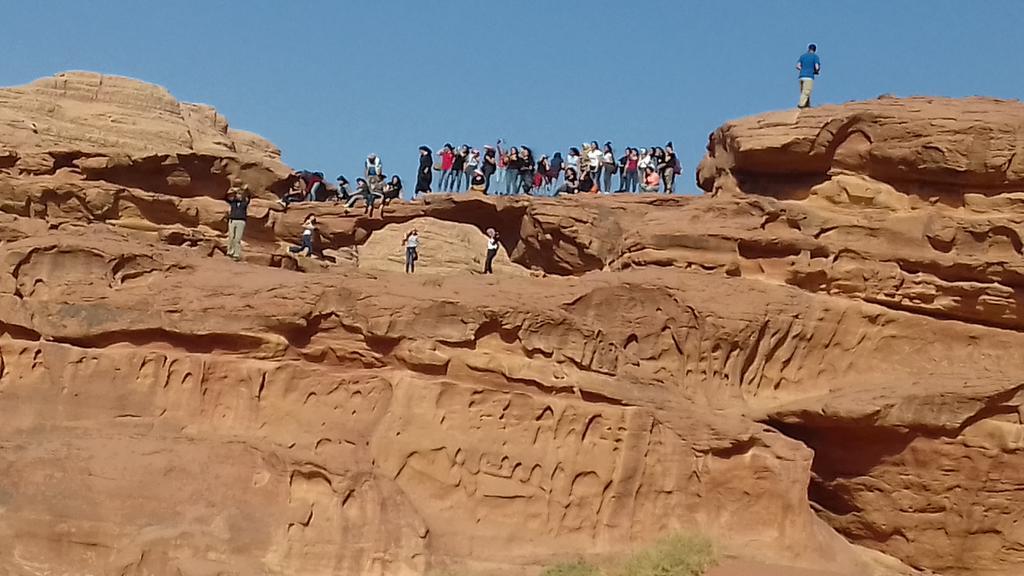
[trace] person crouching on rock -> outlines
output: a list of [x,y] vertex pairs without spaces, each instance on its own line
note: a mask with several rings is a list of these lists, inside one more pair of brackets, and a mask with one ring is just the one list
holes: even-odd
[[228,242],[227,255],[236,261],[241,261],[242,240],[247,219],[247,212],[251,197],[247,186],[244,185],[240,188],[234,187],[229,190],[225,199],[229,206],[228,223]]
[[294,254],[298,254],[306,250],[306,257],[311,257],[313,253],[313,246],[317,225],[316,215],[308,214],[303,221],[303,233],[301,239],[301,244],[290,248],[289,251]]
[[497,231],[490,227],[487,231],[488,241],[487,250],[484,268],[484,274],[493,274],[493,262],[499,250],[499,235]]
[[475,193],[486,194],[487,192],[487,179],[482,170],[478,169],[473,172],[470,184],[470,191]]
[[418,259],[418,253],[419,239],[417,230],[413,229],[408,233],[403,241],[406,253],[405,256],[405,272],[410,274],[415,272],[415,264]]

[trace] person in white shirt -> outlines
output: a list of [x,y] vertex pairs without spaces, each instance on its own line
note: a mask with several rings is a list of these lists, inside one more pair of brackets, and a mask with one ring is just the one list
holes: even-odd
[[640,158],[638,164],[638,169],[641,174],[645,173],[647,167],[654,167],[654,163],[653,158],[649,150],[645,148],[641,148],[640,153]]
[[596,183],[600,180],[601,166],[603,158],[603,154],[595,140],[588,147],[587,155],[589,170]]
[[311,257],[313,253],[314,236],[316,231],[317,223],[315,215],[309,213],[305,218],[303,224],[303,232],[300,246],[294,246],[289,249],[290,253],[297,254],[306,251],[307,257]]
[[499,235],[496,230],[490,227],[487,231],[488,241],[486,257],[484,268],[484,274],[493,274],[493,261],[497,254],[499,249]]
[[413,228],[406,236],[403,242],[406,251],[405,270],[406,273],[415,273],[415,263],[418,259],[418,251],[419,239],[417,230]]

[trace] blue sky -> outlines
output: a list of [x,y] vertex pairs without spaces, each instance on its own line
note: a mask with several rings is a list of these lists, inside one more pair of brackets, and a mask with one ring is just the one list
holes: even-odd
[[817,42],[824,69],[815,93],[815,104],[872,98],[881,94],[1019,97],[1024,89],[1021,61],[1024,2],[1017,0],[963,0],[820,2],[782,0],[725,2],[568,0],[506,1],[435,0],[287,1],[278,0],[141,2],[137,0],[58,1],[34,0],[5,7],[5,55],[0,84],[13,86],[64,70],[83,69],[135,77],[163,85],[182,100],[213,104],[237,127],[259,133],[280,147],[289,165],[335,174],[355,174],[367,152],[381,153],[387,170],[412,178],[420,143],[436,148],[446,141],[481,146],[498,138],[546,153],[593,139],[640,147],[674,141],[684,163],[683,191],[696,191],[692,176],[712,130],[728,119],[793,106],[798,95],[795,62],[809,42]]

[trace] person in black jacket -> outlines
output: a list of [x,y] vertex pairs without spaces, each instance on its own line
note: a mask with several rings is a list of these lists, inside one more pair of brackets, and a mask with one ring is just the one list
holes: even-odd
[[422,145],[419,149],[420,153],[419,167],[418,169],[416,186],[413,194],[417,195],[431,192],[432,178],[432,152],[430,148]]
[[521,146],[519,153],[519,183],[522,194],[530,195],[534,182],[535,166],[535,162],[532,151],[529,147]]
[[485,178],[484,194],[489,193],[491,180],[497,169],[497,158],[495,148],[489,145],[485,146],[485,150],[480,170]]
[[247,211],[251,198],[247,185],[241,187],[232,187],[228,192],[225,200],[229,206],[228,221],[228,242],[227,255],[236,261],[241,261],[242,240],[247,219]]

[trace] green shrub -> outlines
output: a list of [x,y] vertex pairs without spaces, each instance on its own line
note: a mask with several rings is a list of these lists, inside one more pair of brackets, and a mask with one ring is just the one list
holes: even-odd
[[599,576],[600,572],[596,567],[581,561],[566,563],[553,566],[546,569],[541,576]]
[[615,576],[701,576],[715,564],[715,555],[712,543],[706,538],[694,536],[676,535],[664,539],[658,542],[651,548],[634,553],[611,573]]

